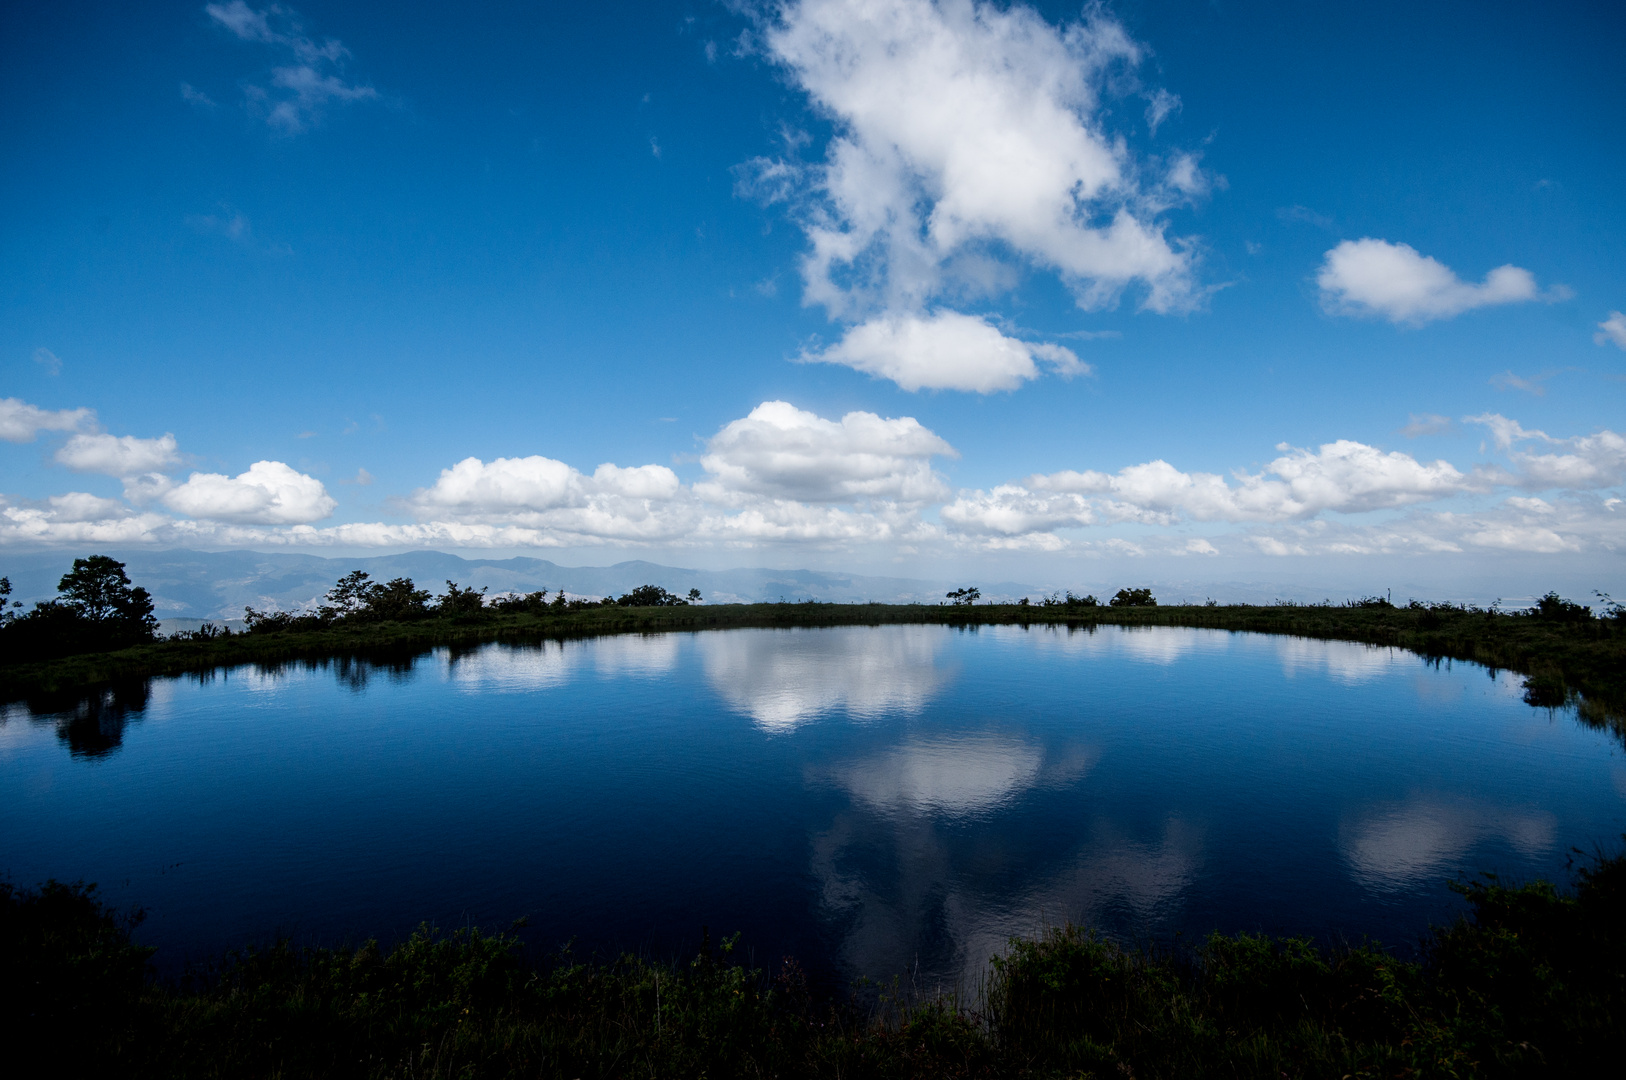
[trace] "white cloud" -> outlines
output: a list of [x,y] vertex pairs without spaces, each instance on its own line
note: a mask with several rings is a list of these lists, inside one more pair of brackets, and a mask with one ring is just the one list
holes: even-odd
[[[1507,453],[1514,466],[1513,473],[1490,472],[1497,483],[1534,490],[1562,489],[1578,491],[1594,491],[1626,484],[1626,437],[1606,429],[1592,435],[1557,440],[1542,431],[1525,429],[1515,421],[1497,414],[1488,413],[1464,418],[1464,422],[1484,425],[1489,428],[1496,446]],[[1517,443],[1535,441],[1559,448],[1560,452],[1539,454],[1515,449]]]
[[880,315],[847,330],[840,342],[820,352],[802,354],[801,361],[836,363],[894,381],[905,390],[950,389],[987,393],[1012,389],[1039,375],[1036,358],[1066,376],[1090,371],[1070,349],[1054,344],[1028,342],[1009,337],[979,317],[941,310],[926,315],[908,314]]
[[705,497],[724,503],[738,503],[741,495],[819,503],[882,499],[917,504],[947,495],[943,481],[931,468],[932,456],[958,456],[952,446],[911,417],[883,418],[870,412],[849,412],[837,423],[779,400],[761,404],[746,417],[727,424],[710,440],[701,464],[712,477],[695,489]]
[[488,464],[472,456],[443,471],[433,487],[413,495],[413,502],[420,507],[478,515],[519,509],[544,510],[569,504],[576,495],[580,475],[563,462],[535,455],[523,458],[498,458]]
[[[1463,282],[1449,267],[1403,243],[1392,243],[1379,239],[1365,238],[1354,241],[1344,241],[1328,252],[1317,276],[1323,307],[1332,314],[1377,315],[1396,323],[1416,324],[1452,317],[1478,307],[1543,299],[1531,272],[1509,264],[1491,270],[1479,285]],[[1549,293],[1547,299],[1557,298],[1558,293]]]
[[1610,342],[1622,350],[1626,350],[1626,313],[1619,311],[1612,311],[1609,318],[1598,324],[1598,332],[1594,334],[1594,342],[1600,346]]
[[47,500],[54,521],[75,523],[101,521],[120,518],[128,515],[128,510],[118,500],[105,498],[82,492],[70,492],[62,495],[52,496]]
[[281,462],[261,460],[236,477],[207,473],[193,473],[186,482],[175,487],[162,496],[163,505],[196,518],[221,522],[276,525],[304,524],[330,516],[338,504],[327,493],[321,482]]
[[33,358],[35,363],[41,365],[50,375],[55,376],[60,374],[62,369],[62,360],[49,349],[44,347],[34,349]]
[[1096,11],[1080,22],[1057,28],[1025,5],[1003,9],[967,0],[802,0],[784,5],[764,36],[768,52],[838,127],[816,181],[822,211],[807,222],[813,249],[805,265],[810,299],[842,311],[878,292],[890,305],[917,306],[938,289],[946,262],[961,248],[1000,245],[1065,277],[1088,308],[1111,303],[1124,286],[1139,281],[1148,290],[1144,306],[1159,311],[1180,307],[1191,298],[1190,256],[1168,240],[1154,214],[1158,201],[1143,185],[1123,143],[1105,131],[1099,87],[1109,67],[1138,63],[1142,52],[1115,21]]
[[1019,485],[1000,485],[989,491],[962,492],[954,501],[940,510],[939,517],[959,530],[969,533],[1010,537],[1033,533],[1047,533],[1062,528],[1074,528],[1092,524],[1096,518],[1087,500],[1074,493],[1037,493]]
[[1312,451],[1279,445],[1285,453],[1256,475],[1238,472],[1232,484],[1219,474],[1183,472],[1162,460],[1124,468],[1115,474],[1067,471],[1031,477],[1026,484],[1034,490],[1106,496],[1098,508],[1104,515],[1165,524],[1180,515],[1199,521],[1280,521],[1307,518],[1326,511],[1353,513],[1397,507],[1435,499],[1468,489],[1468,478],[1443,459],[1426,465],[1399,451],[1386,452],[1352,440],[1337,440]]
[[787,499],[759,499],[732,513],[709,514],[698,523],[693,539],[751,546],[764,542],[779,543],[849,544],[881,543],[920,538],[923,534],[916,514],[890,504],[882,504],[861,510],[825,505],[814,505]]
[[425,528],[448,524],[530,529],[557,537],[575,537],[579,542],[671,540],[682,536],[691,530],[696,511],[676,475],[666,466],[650,465],[626,468],[604,463],[589,477],[560,461],[536,455],[523,458],[498,458],[489,463],[470,457],[443,471],[433,486],[414,493],[409,502],[425,518],[449,517],[453,522],[427,521]]
[[174,436],[167,433],[159,438],[151,439],[105,434],[79,434],[72,437],[55,453],[55,460],[77,471],[100,473],[116,477],[130,477],[163,469],[179,461],[177,441]]
[[94,425],[95,412],[87,408],[51,411],[41,409],[16,398],[0,398],[0,439],[16,443],[33,441],[41,431],[75,431]]
[[250,106],[263,114],[268,124],[288,135],[299,134],[317,120],[328,103],[376,100],[380,96],[373,87],[349,82],[334,72],[350,53],[337,39],[328,38],[319,42],[305,35],[295,13],[277,4],[256,10],[242,0],[231,0],[226,4],[212,3],[204,7],[210,17],[241,40],[266,44],[291,53],[294,63],[273,67],[269,87],[250,84],[245,89]]
[[[1037,376],[1036,359],[1066,373],[1086,370],[1070,350],[1009,339],[980,319],[933,308],[954,297],[991,296],[1013,289],[1027,267],[1057,274],[1087,310],[1114,305],[1127,287],[1140,290],[1142,308],[1162,312],[1188,309],[1198,301],[1190,243],[1168,237],[1163,211],[1206,193],[1211,184],[1194,155],[1176,153],[1163,162],[1139,161],[1107,126],[1103,88],[1114,75],[1130,91],[1142,52],[1117,22],[1092,6],[1081,21],[1057,26],[1022,4],[1003,7],[971,0],[793,0],[773,7],[758,36],[765,52],[835,128],[819,163],[801,161],[802,134],[787,134],[785,157],[758,157],[735,168],[737,194],[792,205],[810,244],[802,263],[805,302],[823,306],[835,320],[860,323],[835,348],[803,358],[847,364],[912,388],[1011,389]],[[1176,96],[1160,90],[1148,95],[1147,123],[1154,129],[1179,105]]]

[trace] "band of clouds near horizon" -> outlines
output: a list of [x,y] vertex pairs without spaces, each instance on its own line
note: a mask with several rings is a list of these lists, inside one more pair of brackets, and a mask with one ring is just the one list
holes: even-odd
[[[238,475],[194,471],[182,482],[163,471],[184,460],[173,434],[151,439],[101,433],[91,409],[46,410],[12,398],[0,399],[0,437],[22,443],[52,432],[71,432],[52,458],[72,470],[110,475],[123,482],[124,500],[73,491],[35,501],[0,499],[0,543],[45,545],[95,542],[385,546],[536,547],[686,545],[756,546],[793,541],[836,547],[880,543],[965,549],[1200,555],[1243,549],[1269,554],[1462,551],[1467,546],[1542,553],[1618,547],[1626,518],[1621,499],[1606,494],[1626,483],[1626,438],[1610,430],[1562,439],[1491,412],[1461,419],[1484,428],[1499,459],[1463,468],[1341,438],[1310,449],[1278,445],[1279,456],[1255,473],[1186,472],[1161,459],[1108,471],[1064,470],[982,489],[953,491],[933,461],[960,456],[953,446],[912,417],[888,418],[858,410],[832,421],[782,401],[767,401],[711,436],[698,462],[705,476],[687,485],[669,466],[600,464],[590,475],[548,456],[465,458],[396,502],[412,523],[358,522],[315,528],[339,507],[321,481],[278,461],[260,460]],[[1447,499],[1492,496],[1507,493],[1500,503],[1467,510],[1423,509]],[[1137,536],[1096,539],[1061,534],[1120,525],[1137,526]],[[1242,532],[1192,537],[1191,525],[1245,526]],[[1399,511],[1408,513],[1363,523],[1329,518]]]

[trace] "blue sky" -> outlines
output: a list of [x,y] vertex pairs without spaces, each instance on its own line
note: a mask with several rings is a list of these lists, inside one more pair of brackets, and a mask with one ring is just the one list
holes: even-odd
[[1615,5],[1144,3],[1021,6],[900,0],[560,5],[233,3],[14,5],[0,16],[0,199],[0,548],[232,547],[348,554],[423,547],[600,563],[638,557],[687,565],[780,565],[1034,581],[1294,579],[1349,590],[1404,579],[1447,593],[1558,582],[1625,592],[1626,202],[1626,15]]

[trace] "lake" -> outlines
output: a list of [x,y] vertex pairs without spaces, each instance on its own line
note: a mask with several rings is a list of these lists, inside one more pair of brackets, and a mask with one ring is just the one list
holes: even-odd
[[714,937],[741,931],[741,951],[762,966],[790,953],[823,980],[905,975],[928,987],[973,980],[1009,936],[1072,920],[1136,941],[1170,944],[1221,929],[1379,940],[1404,950],[1461,908],[1446,882],[1482,871],[1566,881],[1572,849],[1614,845],[1626,824],[1626,762],[1616,738],[1522,702],[1519,677],[1357,644],[1176,628],[887,626],[632,635],[428,652],[387,665],[348,661],[163,680],[59,714],[8,706],[0,728],[0,871],[22,886],[50,878],[97,881],[110,900],[148,909],[138,935],[166,970],[278,935],[322,945],[401,937],[419,922],[504,928],[524,915],[529,946],[689,955],[706,925]]

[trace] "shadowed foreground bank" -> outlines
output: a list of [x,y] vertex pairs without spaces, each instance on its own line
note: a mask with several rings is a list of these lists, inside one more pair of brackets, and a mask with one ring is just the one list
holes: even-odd
[[0,885],[0,1021],[11,1060],[40,1062],[59,1075],[214,1077],[1261,1077],[1582,1077],[1614,1074],[1626,1044],[1626,856],[1583,869],[1569,894],[1541,882],[1514,889],[1490,880],[1462,887],[1471,912],[1430,938],[1418,963],[1401,962],[1374,946],[1322,950],[1302,939],[1218,935],[1188,955],[1132,952],[1071,927],[1013,944],[1008,957],[993,962],[984,992],[965,998],[879,994],[834,1001],[810,990],[792,960],[764,973],[737,963],[731,940],[683,965],[628,958],[583,963],[564,952],[539,966],[527,963],[512,936],[422,931],[392,950],[296,949],[285,944],[233,955],[211,971],[168,984],[149,978],[147,949],[130,944],[130,926],[86,888],[50,883],[35,892]]

